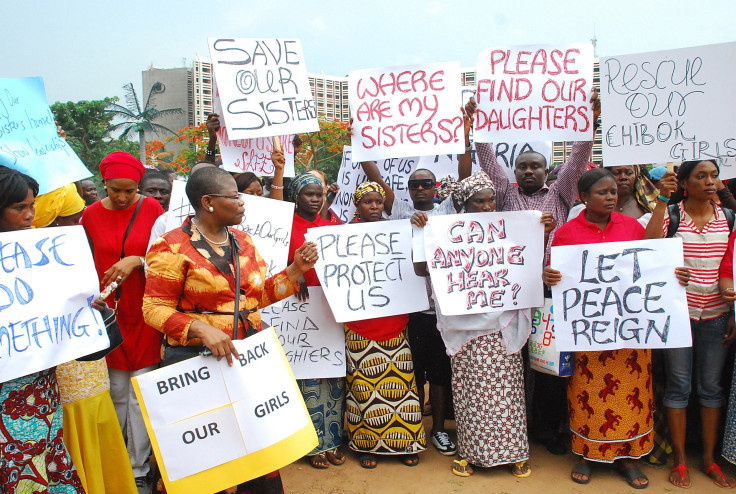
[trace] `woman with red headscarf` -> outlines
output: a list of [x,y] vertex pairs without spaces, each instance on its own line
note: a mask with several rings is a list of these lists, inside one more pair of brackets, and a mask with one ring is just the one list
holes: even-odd
[[140,493],[147,489],[145,477],[149,469],[147,462],[150,451],[150,443],[139,406],[131,385],[131,378],[154,369],[160,360],[161,333],[145,324],[142,313],[142,302],[145,285],[144,259],[154,221],[164,212],[161,206],[155,199],[138,194],[138,185],[145,171],[140,161],[130,154],[122,152],[113,152],[100,162],[100,169],[108,196],[85,209],[82,220],[93,254],[101,290],[114,281],[120,286],[106,300],[109,306],[116,308],[117,318],[124,340],[121,346],[107,356],[110,381],[110,391],[120,425],[127,440],[128,453]]

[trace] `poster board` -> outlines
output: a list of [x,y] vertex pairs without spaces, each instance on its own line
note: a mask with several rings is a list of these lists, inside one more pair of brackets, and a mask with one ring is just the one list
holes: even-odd
[[24,230],[0,233],[0,328],[0,382],[4,382],[61,364],[110,347],[110,343],[101,314],[90,305],[99,292],[99,282],[85,232],[81,226],[70,226]]
[[135,377],[132,382],[168,494],[197,494],[217,492],[276,470],[298,459],[313,449],[318,443],[316,433],[296,382],[274,331],[270,328],[244,340],[233,341],[241,356],[229,367],[225,358],[218,362],[214,357],[197,357]]

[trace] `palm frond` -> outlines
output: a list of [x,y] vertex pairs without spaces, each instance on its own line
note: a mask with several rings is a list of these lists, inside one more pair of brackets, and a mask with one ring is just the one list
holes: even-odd
[[112,125],[107,129],[108,133],[112,133],[122,128],[123,130],[118,138],[119,139],[123,137],[128,136],[137,129],[137,123],[133,122],[123,122],[116,124]]
[[134,87],[132,83],[128,83],[123,86],[124,91],[126,103],[131,112],[136,113],[139,115],[142,113],[138,99]]
[[152,128],[153,132],[160,136],[159,131],[163,131],[168,132],[175,135],[177,133],[176,132],[162,125],[154,123],[149,122]]
[[137,119],[137,115],[136,115],[128,109],[120,105],[116,104],[110,104],[105,108],[104,112],[112,114],[118,117],[126,117],[134,119]]
[[157,109],[153,107],[148,109],[148,119],[152,121],[159,119],[164,118],[175,115],[181,115],[185,112],[180,108],[174,108],[161,110],[157,110]]
[[165,87],[163,83],[156,81],[151,87],[144,107],[144,111],[147,110],[153,106],[152,104],[153,102],[152,100],[155,94],[159,94],[165,92]]

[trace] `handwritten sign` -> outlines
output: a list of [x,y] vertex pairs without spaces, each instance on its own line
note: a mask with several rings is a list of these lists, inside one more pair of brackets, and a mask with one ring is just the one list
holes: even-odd
[[602,122],[603,148],[603,163],[608,166],[692,160],[717,159],[729,169],[722,169],[721,177],[726,178],[736,176],[736,132],[733,127],[733,116],[736,112],[736,104],[729,96],[734,78],[733,63],[736,59],[736,43],[720,44],[623,56],[601,58],[600,62],[601,102],[607,108]]
[[409,220],[382,221],[313,228],[307,231],[306,239],[316,243],[320,256],[315,268],[336,322],[346,322],[421,311],[429,308],[424,279],[415,275],[411,258],[412,234]]
[[543,243],[544,228],[540,221],[541,211],[519,211],[515,212],[473,213],[430,217],[425,228],[425,253],[433,288],[443,314],[452,315],[490,312],[539,306],[544,302],[542,285],[539,281],[542,275]]
[[[271,160],[271,155],[273,151],[273,138],[267,137],[230,141],[226,127],[222,121],[217,134],[220,151],[223,164],[222,168],[230,172],[239,173],[251,172],[259,176],[274,176],[275,168]],[[280,140],[285,159],[284,177],[295,177],[293,135],[281,135]],[[223,112],[216,84],[213,84],[215,95],[213,102],[214,112],[221,116]]]
[[100,313],[89,305],[99,293],[99,283],[86,236],[81,225],[0,233],[0,336],[0,383],[37,372],[109,347],[109,340]]
[[[241,223],[232,227],[250,234],[255,246],[267,266],[267,277],[272,276],[287,267],[288,255],[294,211],[292,203],[249,195],[241,194],[245,212]],[[186,181],[180,180],[175,180],[172,187],[172,191],[166,227],[167,232],[180,227],[187,216],[193,215],[194,211],[185,193]]]
[[319,131],[318,117],[308,78],[300,41],[296,39],[228,39],[208,38],[213,69],[223,108],[222,116],[228,129],[229,138],[234,140]]
[[460,93],[460,64],[454,62],[353,71],[348,77],[350,111],[354,118],[353,123],[352,149],[355,161],[363,161],[439,153],[460,153],[464,150],[463,121],[455,96]]
[[554,328],[554,322],[552,300],[546,297],[544,306],[532,309],[532,328],[528,343],[528,350],[531,369],[551,375],[563,377],[573,376],[574,371],[574,352],[557,352]]
[[[352,160],[352,150],[351,146],[344,146],[343,151],[343,157],[337,180],[340,190],[337,194],[331,208],[342,222],[348,222],[353,219],[356,207],[353,202],[353,194],[358,185],[368,180],[360,163]],[[384,181],[391,187],[395,194],[395,200],[401,200],[407,202],[411,202],[408,190],[408,178],[417,167],[418,158],[412,157],[410,158],[394,158],[379,160],[376,163]]]
[[591,96],[593,73],[593,49],[591,44],[574,44],[566,46],[538,45],[490,48],[480,53],[476,67],[477,80],[476,93],[478,108],[475,116],[474,133],[476,142],[558,141],[593,140],[592,112],[589,101]]
[[555,334],[558,351],[598,351],[625,348],[667,348],[688,347],[692,345],[685,287],[680,285],[675,276],[675,267],[684,265],[682,240],[673,238],[641,241],[618,242],[552,247],[551,266],[562,273],[562,281],[552,289],[555,312]]
[[40,185],[40,195],[55,190],[72,182],[86,178],[92,175],[64,139],[58,136],[55,118],[47,102],[43,79],[39,77],[12,79],[0,78],[0,164],[20,171],[34,178]]
[[274,328],[296,378],[303,379],[345,377],[346,373],[345,360],[345,335],[343,325],[335,321],[321,287],[309,287],[309,299],[301,303],[294,295],[261,310],[262,323]]
[[167,490],[170,494],[214,493],[265,474],[289,464],[310,451],[317,443],[317,437],[298,388],[274,331],[270,328],[246,339],[233,342],[241,356],[229,367],[224,359],[219,362],[211,357],[197,357],[135,377],[133,383]]

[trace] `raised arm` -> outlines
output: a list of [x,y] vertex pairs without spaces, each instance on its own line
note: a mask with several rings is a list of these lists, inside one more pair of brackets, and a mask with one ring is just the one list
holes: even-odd
[[471,131],[474,119],[473,114],[469,114],[464,107],[461,107],[461,111],[463,115],[464,127],[464,133],[465,151],[463,155],[459,156],[458,161],[458,181],[468,178],[472,173],[472,146],[470,140],[470,131]]
[[214,113],[208,115],[206,125],[209,137],[209,141],[205,152],[205,156],[203,162],[215,163],[217,138],[217,132],[220,128],[219,115]]
[[659,196],[656,202],[654,210],[645,231],[645,239],[656,239],[664,237],[666,225],[669,221],[669,217],[667,217],[668,200],[677,188],[677,181],[674,172],[668,170],[657,185],[659,192]]
[[274,166],[274,175],[269,198],[277,200],[284,200],[284,192],[283,179],[285,163],[285,157],[283,152],[274,150],[271,155],[271,160]]
[[390,217],[395,198],[394,192],[388,184],[383,179],[375,161],[369,161],[367,162],[362,162],[361,165],[368,179],[369,180],[378,183],[383,188],[385,193],[384,210],[386,214]]

